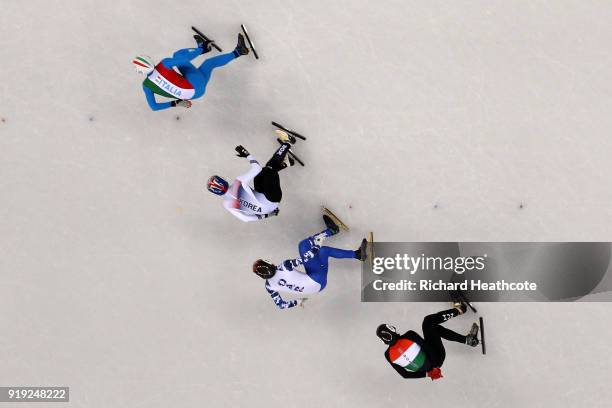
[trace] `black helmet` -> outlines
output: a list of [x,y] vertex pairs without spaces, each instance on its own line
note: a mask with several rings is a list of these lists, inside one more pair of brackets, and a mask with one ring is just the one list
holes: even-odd
[[395,327],[387,324],[382,324],[377,327],[376,334],[386,345],[392,343],[399,335]]
[[270,279],[275,275],[276,271],[276,266],[262,259],[259,259],[253,263],[253,272],[260,277],[264,279]]

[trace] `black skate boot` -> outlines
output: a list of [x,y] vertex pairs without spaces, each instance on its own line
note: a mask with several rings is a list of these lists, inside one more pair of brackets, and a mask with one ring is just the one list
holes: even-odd
[[202,54],[204,54],[211,51],[213,41],[211,40],[207,40],[200,36],[200,35],[197,34],[193,36],[193,37],[197,44],[198,48],[199,48],[203,49]]
[[464,314],[467,310],[467,305],[464,301],[461,295],[456,291],[449,291],[449,292],[451,299],[454,308],[458,310],[459,314],[460,315]]
[[289,155],[291,154],[287,154],[284,159],[282,164],[283,168],[285,168],[290,167],[295,165],[295,160]]
[[245,42],[244,38],[242,34],[238,34],[238,40],[237,45],[234,51],[233,52],[236,57],[238,57],[243,55],[247,55],[249,52],[249,50],[246,45]]
[[367,240],[364,238],[361,243],[360,247],[356,250],[355,251],[355,258],[361,261],[365,261],[367,257]]
[[477,336],[478,335],[479,327],[476,323],[473,323],[472,327],[470,331],[466,336],[466,344],[472,347],[477,347],[480,343]]
[[340,229],[338,225],[328,216],[327,215],[323,215],[323,219],[325,224],[327,228],[331,231],[332,235],[335,235],[339,233]]

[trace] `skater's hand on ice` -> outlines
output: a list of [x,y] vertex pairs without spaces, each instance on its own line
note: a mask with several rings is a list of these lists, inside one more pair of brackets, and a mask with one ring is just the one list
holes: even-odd
[[237,153],[238,158],[239,157],[245,158],[248,157],[250,153],[241,145],[238,146],[237,145],[235,149]]
[[185,108],[189,108],[192,106],[192,102],[188,100],[177,100],[175,104],[175,106],[180,106]]
[[280,210],[281,209],[277,208],[271,212],[270,215],[271,216],[278,216],[278,215],[280,211]]
[[299,301],[299,306],[302,308],[304,308],[304,303],[309,299],[307,298],[300,298]]
[[443,376],[441,371],[440,368],[436,367],[427,372],[427,376],[431,378],[432,381],[435,380],[442,378]]

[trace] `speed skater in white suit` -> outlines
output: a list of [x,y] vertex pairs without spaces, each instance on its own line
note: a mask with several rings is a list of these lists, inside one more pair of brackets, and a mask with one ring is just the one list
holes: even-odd
[[[247,158],[251,166],[248,172],[237,177],[230,187],[225,179],[217,175],[210,177],[207,183],[207,188],[211,193],[224,197],[223,205],[226,210],[239,219],[245,222],[255,221],[278,215],[279,211],[279,204],[282,198],[279,173],[283,169],[294,165],[294,160],[288,155],[291,143],[295,143],[295,138],[283,131],[275,131],[281,144],[264,168],[241,144],[235,148],[238,157]],[[254,186],[250,185],[253,180]]]

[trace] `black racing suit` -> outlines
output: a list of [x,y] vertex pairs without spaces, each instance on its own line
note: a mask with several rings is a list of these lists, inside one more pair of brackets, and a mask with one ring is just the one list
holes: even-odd
[[426,376],[427,372],[434,368],[442,366],[446,355],[442,339],[466,344],[466,337],[442,326],[442,323],[459,314],[458,310],[454,308],[426,316],[422,324],[423,338],[414,331],[409,331],[398,337],[389,347],[393,346],[399,339],[407,339],[419,345],[425,353],[426,357],[424,364],[419,371],[413,372],[393,363],[390,359],[389,354],[389,348],[385,352],[385,357],[394,369],[404,378],[422,378]]
[[254,185],[255,191],[263,194],[269,202],[279,203],[282,198],[282,192],[280,184],[279,172],[286,167],[284,160],[289,151],[290,145],[289,143],[283,143],[277,150],[261,171],[254,179]]

